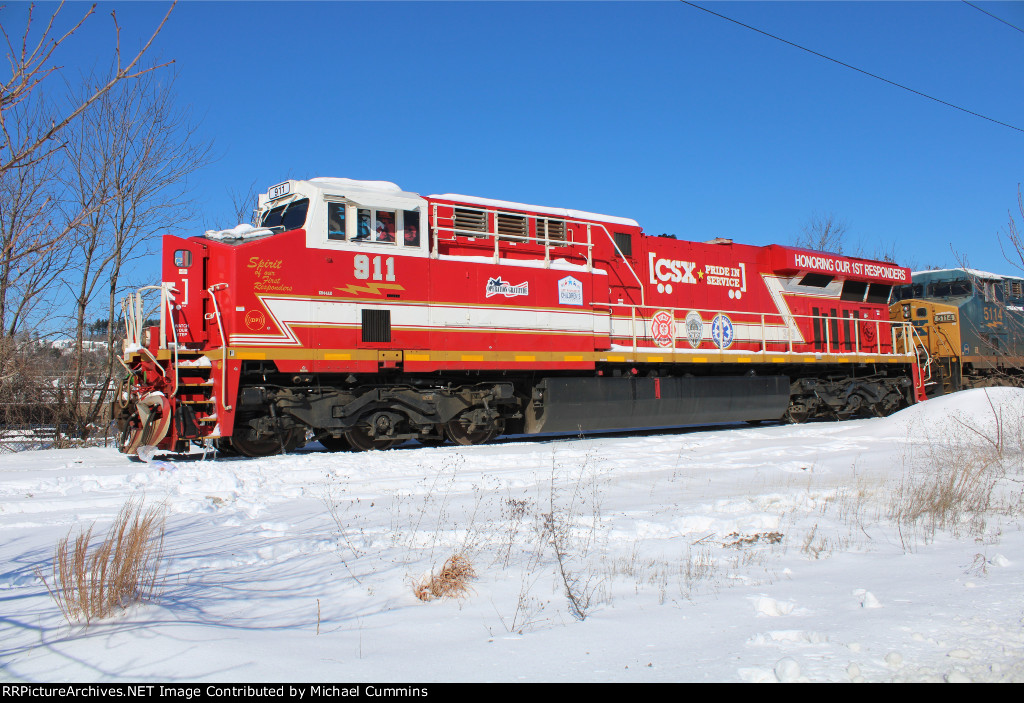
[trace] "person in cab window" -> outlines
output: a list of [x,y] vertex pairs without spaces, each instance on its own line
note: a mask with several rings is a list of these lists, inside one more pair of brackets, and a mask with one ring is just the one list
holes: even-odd
[[406,222],[404,232],[404,246],[419,246],[419,236],[417,223],[413,222]]
[[345,212],[344,205],[330,204],[328,215],[328,239],[333,240],[345,240]]
[[360,209],[358,219],[358,229],[356,239],[359,240],[369,239],[371,235],[370,216],[369,211]]
[[395,243],[395,214],[387,212],[378,212],[376,226],[376,241],[380,242]]

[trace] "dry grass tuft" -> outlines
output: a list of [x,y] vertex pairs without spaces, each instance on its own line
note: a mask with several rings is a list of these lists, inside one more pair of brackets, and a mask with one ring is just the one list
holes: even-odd
[[470,590],[467,582],[476,578],[476,573],[468,559],[463,554],[454,554],[445,561],[439,573],[426,576],[415,586],[414,591],[417,598],[423,601],[428,601],[438,598],[459,598],[467,596]]
[[163,549],[165,519],[162,507],[152,508],[144,511],[138,502],[130,500],[122,508],[101,544],[90,549],[95,524],[77,536],[72,547],[70,534],[59,542],[55,549],[50,582],[37,568],[36,573],[69,622],[103,619],[135,603],[151,599],[156,590]]
[[905,546],[915,537],[930,541],[937,530],[949,530],[955,535],[984,533],[989,515],[1011,510],[1000,498],[999,485],[1007,475],[1007,468],[997,447],[960,436],[953,436],[927,447],[924,457],[910,463],[903,480],[893,489],[888,506],[888,517],[898,525]]

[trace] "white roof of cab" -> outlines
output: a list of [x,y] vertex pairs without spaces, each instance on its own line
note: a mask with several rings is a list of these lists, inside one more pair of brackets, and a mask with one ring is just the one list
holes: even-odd
[[976,278],[989,279],[1004,279],[1008,278],[1015,279],[1019,279],[1023,277],[1012,274],[1007,275],[992,273],[980,270],[969,268],[950,268],[948,269],[932,269],[912,272],[912,275],[925,274],[952,273],[965,273]]
[[385,181],[367,181],[344,178],[316,177],[305,182],[324,192],[338,194],[359,205],[369,208],[404,209],[412,210],[426,205],[426,201],[417,194],[403,191],[397,184]]
[[353,189],[366,190],[396,192],[402,192],[401,188],[395,183],[386,181],[368,181],[345,178],[325,177],[310,178],[308,182],[318,185],[326,189],[335,188],[341,190],[349,190]]
[[[411,209],[424,203],[419,194],[403,191],[396,183],[385,181],[372,181],[330,177],[314,177],[306,182],[324,191],[334,191],[357,203],[372,207],[403,207]],[[634,227],[640,227],[639,223],[632,219],[569,209],[539,206],[507,201],[455,194],[430,195],[435,199],[447,200],[501,210],[518,210],[576,220],[588,220]]]

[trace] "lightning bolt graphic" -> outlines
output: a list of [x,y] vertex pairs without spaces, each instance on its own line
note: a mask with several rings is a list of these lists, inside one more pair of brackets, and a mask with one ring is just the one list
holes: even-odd
[[395,283],[369,283],[364,286],[352,284],[342,287],[336,287],[335,290],[354,295],[363,294],[375,295],[380,296],[386,291],[401,291],[405,289],[402,285]]

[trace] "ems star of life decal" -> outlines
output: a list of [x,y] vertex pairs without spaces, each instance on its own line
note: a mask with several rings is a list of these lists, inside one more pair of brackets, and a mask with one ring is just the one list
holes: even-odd
[[711,325],[711,334],[713,342],[721,349],[726,349],[733,343],[735,334],[732,321],[725,314],[719,313],[714,318]]

